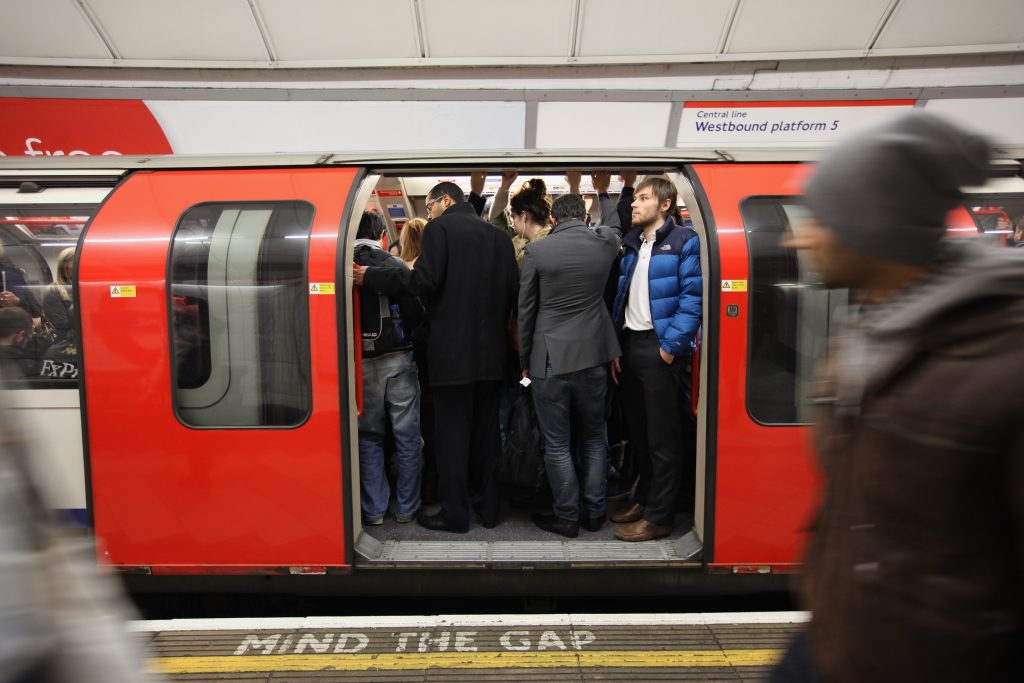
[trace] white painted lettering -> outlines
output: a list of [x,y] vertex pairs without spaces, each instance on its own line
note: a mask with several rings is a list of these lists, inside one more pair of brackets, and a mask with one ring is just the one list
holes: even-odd
[[[513,651],[529,651],[531,643],[529,639],[529,631],[509,631],[502,635],[499,642],[506,650]],[[512,639],[517,638],[519,643],[513,644]]]
[[550,630],[548,631],[544,631],[538,643],[538,650],[545,650],[552,647],[556,647],[561,650],[567,649],[563,642],[555,632]]
[[243,655],[250,651],[263,650],[262,654],[267,655],[272,654],[274,648],[277,644],[282,634],[273,634],[262,638],[257,635],[248,635],[239,646],[234,653],[236,655]]
[[[339,633],[334,650],[335,653],[355,653],[361,651],[367,647],[369,643],[369,639],[365,634],[359,633]],[[355,641],[351,646],[347,645],[349,640]]]
[[316,634],[305,634],[301,636],[297,645],[294,651],[295,654],[302,654],[308,647],[318,654],[324,654],[328,652],[333,641],[334,633],[323,634],[323,640]]
[[25,155],[33,157],[38,156],[43,156],[44,152],[33,148],[33,143],[40,144],[42,141],[38,138],[26,138],[25,143],[26,148],[25,151]]
[[477,632],[467,632],[457,631],[455,638],[455,650],[458,652],[477,652],[477,647],[473,643],[474,638],[477,634]]
[[286,636],[284,640],[277,650],[277,654],[284,654],[292,645],[295,639],[295,634],[291,634]]
[[395,652],[403,652],[407,651],[408,643],[409,639],[418,635],[418,632],[402,632],[392,635],[398,637],[398,642]]
[[443,631],[435,638],[430,637],[430,632],[423,632],[420,638],[418,650],[421,653],[425,653],[431,645],[436,646],[438,651],[443,652],[447,651],[450,640],[450,632]]
[[583,630],[574,630],[571,635],[571,639],[573,644],[574,649],[579,650],[595,641],[596,637],[591,631]]

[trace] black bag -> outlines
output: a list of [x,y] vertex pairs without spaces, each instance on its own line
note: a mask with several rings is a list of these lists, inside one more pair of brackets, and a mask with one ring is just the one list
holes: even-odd
[[[412,348],[412,344],[398,299],[393,299],[382,293],[363,287],[361,291],[360,316],[362,350],[364,357],[374,357],[400,350],[408,350]],[[355,252],[355,262],[361,266],[406,268],[399,260],[382,249],[361,245],[357,245]]]
[[511,411],[506,439],[499,462],[497,476],[502,483],[527,489],[540,489],[547,483],[540,429],[529,389],[520,393],[513,406]]

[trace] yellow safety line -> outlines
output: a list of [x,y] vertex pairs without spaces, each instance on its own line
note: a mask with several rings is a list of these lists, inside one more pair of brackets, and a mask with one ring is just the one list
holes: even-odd
[[552,668],[579,667],[740,667],[773,665],[784,653],[777,649],[752,649],[748,650],[721,650],[514,652],[337,654],[309,655],[187,656],[153,658],[149,660],[150,672],[172,674],[343,670],[344,671],[454,669]]

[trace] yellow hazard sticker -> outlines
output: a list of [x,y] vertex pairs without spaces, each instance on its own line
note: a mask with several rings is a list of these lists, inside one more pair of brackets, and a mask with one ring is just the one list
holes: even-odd
[[335,283],[331,282],[326,283],[309,283],[309,294],[331,295],[335,295]]
[[135,285],[112,285],[110,288],[110,294],[111,298],[136,298],[137,294],[136,287]]
[[737,292],[747,292],[747,280],[722,280],[722,291]]

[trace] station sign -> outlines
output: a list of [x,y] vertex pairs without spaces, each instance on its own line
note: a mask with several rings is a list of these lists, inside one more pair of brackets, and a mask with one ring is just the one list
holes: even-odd
[[684,104],[677,142],[678,147],[779,146],[819,146],[831,144],[862,128],[879,123],[912,109],[916,100],[867,100],[863,101],[823,101],[701,102],[688,102]]

